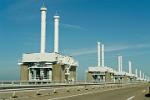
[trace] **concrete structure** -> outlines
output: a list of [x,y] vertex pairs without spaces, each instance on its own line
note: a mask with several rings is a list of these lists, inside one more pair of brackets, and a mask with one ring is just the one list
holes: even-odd
[[20,72],[21,76],[21,80],[27,81],[31,81],[44,80],[54,82],[65,82],[76,81],[76,69],[78,65],[78,63],[73,57],[69,56],[64,56],[60,54],[59,53],[59,42],[59,16],[54,16],[54,52],[50,53],[45,52],[46,36],[46,14],[47,8],[43,5],[41,9],[41,49],[40,53],[29,53],[23,54],[21,61],[19,62],[20,68],[21,66]]
[[59,51],[58,52],[59,46],[59,16],[54,16],[54,52],[58,53]]
[[97,48],[98,52],[97,50],[98,54],[97,52],[98,56],[98,66],[100,66],[100,42],[97,43]]
[[104,62],[105,62],[104,59],[104,44],[102,44],[102,67],[105,67]]
[[123,65],[122,60],[122,56],[118,56],[118,71],[116,71],[114,72],[114,76],[115,80],[114,78],[115,82],[118,82],[123,83],[128,82],[128,78],[127,73],[123,71],[123,66],[122,68]]
[[129,66],[129,74],[132,74],[132,65],[131,61],[128,62]]
[[46,39],[45,40],[46,36],[46,14],[47,8],[43,5],[41,9],[41,53],[45,53],[45,51]]
[[87,77],[87,82],[113,82],[114,80],[114,76],[113,78],[114,74],[113,69],[109,67],[90,67],[88,68]]
[[128,62],[129,66],[128,65],[129,69],[128,68],[129,72],[126,72],[122,70],[124,68],[122,67],[123,65],[122,61],[123,63],[122,58],[122,56],[118,56],[118,71],[115,71],[114,78],[115,76],[115,82],[121,82],[125,83],[128,82],[132,82],[136,80],[136,78],[135,74],[132,73],[132,65],[131,61]]
[[102,65],[99,64],[101,64],[100,61],[101,63],[100,51],[100,42],[98,42],[97,44],[98,52],[97,50],[98,54],[98,65],[96,67],[92,67],[94,66],[88,68],[87,75],[87,81],[90,82],[113,82],[114,80],[114,76],[113,78],[114,74],[113,69],[104,65],[104,44],[101,45],[102,47]]
[[132,62],[130,61],[128,61],[128,65],[129,69],[128,67],[129,71],[129,73],[128,71],[129,75],[128,73],[129,81],[132,82],[136,80],[136,76],[132,73]]
[[135,75],[138,79],[138,70],[136,68],[135,73]]

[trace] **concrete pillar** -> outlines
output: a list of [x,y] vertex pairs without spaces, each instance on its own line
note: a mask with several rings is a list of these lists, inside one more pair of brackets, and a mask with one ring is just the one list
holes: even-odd
[[45,51],[46,39],[45,40],[46,36],[46,14],[47,8],[45,8],[44,5],[41,9],[41,53],[45,53]]
[[43,79],[44,77],[44,69],[42,67],[40,70],[40,78]]
[[121,72],[121,68],[120,70],[121,65],[120,60],[120,56],[118,56],[118,72]]
[[143,77],[142,77],[144,81],[144,76],[145,76],[143,72]]
[[138,70],[136,68],[135,73],[136,77],[138,77]]
[[122,56],[120,56],[120,72],[124,71],[122,69],[123,64],[122,61]]
[[54,52],[58,53],[59,52],[58,48],[59,50],[59,18],[61,17],[57,16],[54,16]]
[[32,80],[31,71],[30,67],[28,70],[30,71],[28,71],[29,75],[29,80]]
[[33,77],[35,81],[36,79],[36,69],[33,69]]
[[104,62],[104,44],[102,44],[102,67],[105,67]]
[[49,70],[49,80],[52,81],[52,70]]
[[142,74],[140,69],[140,79],[142,79]]
[[97,50],[98,54],[98,66],[100,66],[100,42],[97,42],[97,48],[98,52]]
[[131,61],[128,62],[129,66],[129,74],[132,74],[132,65]]

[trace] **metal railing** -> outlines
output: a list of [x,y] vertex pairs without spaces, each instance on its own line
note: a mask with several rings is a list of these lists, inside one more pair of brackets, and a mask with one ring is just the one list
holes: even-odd
[[100,83],[96,82],[98,83],[91,82],[87,82],[79,81],[67,83],[54,82],[46,81],[0,81],[0,89],[4,89],[15,88],[25,88],[36,87],[34,88],[39,87],[51,87],[66,86],[75,86],[90,85],[100,85],[115,84],[133,84],[142,83],[144,82],[140,82],[138,81],[125,83],[115,82],[98,82]]

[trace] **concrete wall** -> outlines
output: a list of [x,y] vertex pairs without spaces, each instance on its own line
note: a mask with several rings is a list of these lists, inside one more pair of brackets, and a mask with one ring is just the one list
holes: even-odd
[[88,82],[92,82],[94,80],[91,73],[87,72],[87,77],[86,81]]
[[[52,82],[65,82],[66,78],[67,79],[65,75],[65,69],[66,65],[56,64],[52,66]],[[20,68],[20,79],[24,81],[28,81],[29,79],[29,74],[28,65],[24,65],[24,64],[20,66],[21,70]],[[71,66],[70,70],[70,74],[68,78],[70,79],[68,80],[76,81],[76,66]]]
[[[112,73],[110,73],[106,72],[105,75],[105,81],[108,82],[114,82],[114,78]],[[88,72],[87,75],[87,82],[91,82],[96,81],[92,75],[92,74]],[[101,77],[102,77],[102,76],[101,75]]]
[[124,74],[123,81],[125,83],[129,82],[129,77],[125,75]]
[[28,66],[26,65],[21,65],[20,68],[20,80],[24,81],[28,81],[29,79],[29,73]]
[[62,82],[63,78],[64,79],[63,75],[64,77],[63,72],[63,68],[60,64],[56,64],[52,66],[52,81],[55,82]]
[[113,82],[114,80],[113,76],[115,76],[111,73],[106,72],[105,74],[106,78],[106,82]]
[[71,81],[76,81],[76,66],[71,66],[70,70],[70,74],[69,79],[73,80]]
[[[54,66],[53,64],[52,73],[52,81],[55,82],[65,82],[65,81],[67,78],[65,75],[65,69],[66,65],[56,64]],[[70,74],[68,78],[70,80],[72,80],[76,81],[76,66],[71,66],[70,70]]]

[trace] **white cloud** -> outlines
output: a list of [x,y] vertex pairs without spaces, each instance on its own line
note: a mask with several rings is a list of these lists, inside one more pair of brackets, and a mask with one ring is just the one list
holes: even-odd
[[96,50],[92,48],[90,49],[91,48],[87,49],[81,49],[75,50],[70,52],[69,54],[73,56],[79,56],[83,55],[96,53]]
[[74,25],[61,23],[62,26],[69,28],[77,29],[82,30],[86,30],[86,29],[78,25]]
[[[138,44],[136,45],[118,45],[107,47],[105,48],[105,52],[110,52],[123,50],[134,49],[149,48],[150,48],[150,44]],[[94,48],[85,48],[73,50],[66,50],[67,53],[73,56],[78,56],[92,54],[97,53],[97,48],[96,47]]]

